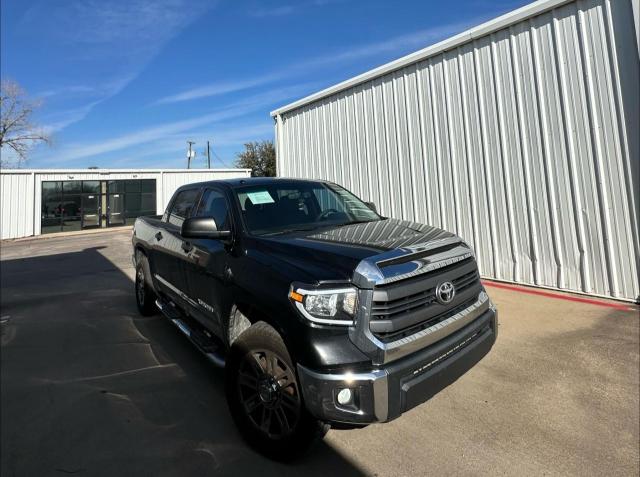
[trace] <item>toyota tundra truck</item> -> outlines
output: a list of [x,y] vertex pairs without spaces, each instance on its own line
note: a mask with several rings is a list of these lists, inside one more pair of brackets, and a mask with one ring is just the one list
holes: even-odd
[[178,188],[162,216],[137,218],[133,231],[136,302],[142,316],[162,312],[212,362],[225,368],[225,390],[230,412],[243,438],[258,451],[280,461],[295,458],[329,428],[347,429],[388,422],[431,398],[479,362],[491,349],[497,337],[497,313],[480,280],[473,250],[459,236],[431,226],[378,215],[374,204],[364,202],[340,185],[325,181],[272,178],[246,178],[191,184]]

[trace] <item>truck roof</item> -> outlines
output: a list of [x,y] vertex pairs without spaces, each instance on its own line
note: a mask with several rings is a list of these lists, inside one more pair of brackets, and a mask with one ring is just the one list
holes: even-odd
[[274,177],[246,177],[244,178],[218,179],[209,181],[188,184],[180,187],[179,189],[188,188],[196,186],[202,187],[208,185],[225,185],[232,188],[235,188],[243,186],[255,186],[271,184],[275,182],[314,182],[327,183],[328,181],[312,179],[303,179]]

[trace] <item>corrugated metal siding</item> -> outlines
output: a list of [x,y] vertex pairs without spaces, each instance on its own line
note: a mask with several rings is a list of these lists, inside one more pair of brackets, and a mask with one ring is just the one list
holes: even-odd
[[583,0],[570,2],[383,75],[290,110],[276,110],[278,175],[328,179],[342,184],[366,200],[374,201],[385,215],[432,224],[459,234],[475,247],[482,275],[496,279],[635,300],[639,293],[638,194],[639,183],[638,100],[639,65],[631,1]]
[[176,189],[185,184],[225,178],[250,177],[250,170],[242,169],[216,170],[142,170],[138,171],[126,170],[111,171],[107,170],[86,171],[70,170],[23,170],[18,171],[6,170],[0,171],[0,239],[11,239],[40,234],[41,194],[43,181],[86,180],[150,179],[156,179],[157,214],[162,213]]
[[[20,174],[0,174],[0,199],[1,203],[0,214],[0,222],[2,227],[1,234],[2,238],[9,237],[15,237],[24,232],[25,235],[33,235],[33,215],[34,205],[33,182],[34,178],[33,174],[27,173]],[[17,194],[21,198],[18,200],[12,200],[12,196]]]

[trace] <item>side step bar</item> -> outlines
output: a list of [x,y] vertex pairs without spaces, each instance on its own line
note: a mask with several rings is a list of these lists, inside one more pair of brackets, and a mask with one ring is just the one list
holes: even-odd
[[217,367],[225,367],[225,357],[218,351],[219,347],[212,340],[208,340],[205,333],[190,326],[180,313],[170,305],[158,298],[155,303],[159,310],[190,340],[203,355]]

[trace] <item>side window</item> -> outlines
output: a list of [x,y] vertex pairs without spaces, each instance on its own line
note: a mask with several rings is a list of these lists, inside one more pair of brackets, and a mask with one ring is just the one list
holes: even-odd
[[219,230],[229,230],[230,228],[229,214],[226,200],[223,193],[216,190],[208,189],[204,193],[197,210],[194,216],[203,217],[213,217]]
[[181,226],[185,218],[187,218],[191,213],[197,199],[199,190],[197,189],[188,189],[180,192],[177,196],[173,203],[167,219],[168,222],[179,227]]

